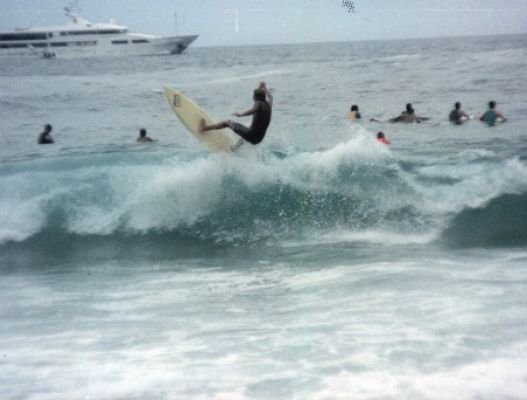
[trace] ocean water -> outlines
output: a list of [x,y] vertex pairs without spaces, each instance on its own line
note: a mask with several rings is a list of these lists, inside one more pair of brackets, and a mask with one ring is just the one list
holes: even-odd
[[[0,59],[0,399],[313,399],[525,399],[527,395],[527,79],[527,36],[512,36],[220,48],[191,48],[181,56],[113,59]],[[260,146],[245,145],[235,154],[209,154],[181,125],[163,98],[164,84],[185,92],[219,121],[251,106],[252,90],[264,79],[275,96],[272,124]],[[429,122],[411,125],[373,123],[398,115],[409,101]],[[509,121],[490,128],[476,120],[492,99]],[[452,126],[446,117],[457,100],[474,119],[461,126]],[[35,141],[45,123],[52,123],[55,145],[39,146]],[[352,103],[360,106],[364,121],[352,124],[343,117]],[[139,145],[134,141],[141,126],[158,142]],[[382,129],[393,144],[378,144],[373,137]]]

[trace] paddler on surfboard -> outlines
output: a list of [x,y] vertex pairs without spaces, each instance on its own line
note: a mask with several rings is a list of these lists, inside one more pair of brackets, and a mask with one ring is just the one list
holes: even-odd
[[261,82],[258,88],[254,90],[253,95],[254,104],[252,108],[242,113],[234,113],[233,116],[241,117],[253,115],[251,126],[247,127],[237,122],[230,120],[223,121],[212,125],[206,125],[204,118],[200,122],[200,132],[225,128],[229,128],[242,138],[238,142],[233,148],[233,151],[243,144],[244,140],[249,142],[254,145],[260,143],[264,137],[271,120],[272,111],[273,97],[267,88],[265,82]]
[[408,103],[405,110],[398,116],[390,119],[386,121],[382,121],[374,118],[370,118],[370,122],[377,122],[382,123],[386,122],[391,123],[420,123],[431,119],[427,117],[423,117],[416,115],[415,111],[411,103]]
[[404,111],[398,116],[390,119],[388,122],[392,123],[396,123],[400,122],[405,123],[413,123],[415,122],[420,123],[429,119],[430,118],[417,116],[413,107],[411,103],[406,104],[406,110]]

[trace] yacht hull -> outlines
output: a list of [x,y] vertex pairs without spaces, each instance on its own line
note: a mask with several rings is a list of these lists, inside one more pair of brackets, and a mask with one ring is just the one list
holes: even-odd
[[73,39],[60,40],[60,38],[47,40],[22,42],[15,43],[0,41],[0,57],[5,56],[30,56],[48,54],[52,54],[58,57],[78,57],[101,56],[130,56],[176,54],[180,54],[193,42],[198,38],[198,35],[179,36],[167,37],[153,37],[141,35],[124,37],[121,35],[112,37],[105,36],[103,37],[87,37],[77,36]]

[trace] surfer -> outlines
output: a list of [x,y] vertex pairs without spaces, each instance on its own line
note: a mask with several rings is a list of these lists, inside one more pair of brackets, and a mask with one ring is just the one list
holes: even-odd
[[361,118],[361,114],[360,114],[358,105],[352,105],[350,111],[346,114],[346,118],[350,120],[362,119]]
[[490,101],[488,104],[489,108],[485,113],[481,115],[480,120],[481,121],[486,123],[490,126],[494,126],[498,120],[502,122],[504,122],[507,120],[502,113],[498,111],[495,109],[496,105],[496,101]]
[[406,104],[406,110],[404,111],[398,116],[390,119],[388,122],[393,123],[403,122],[404,123],[413,123],[415,122],[420,123],[429,119],[430,118],[424,117],[420,117],[415,114],[415,111],[411,103]]
[[384,133],[381,131],[377,133],[377,140],[380,144],[381,143],[388,145],[391,143],[386,137]]
[[470,118],[461,108],[461,104],[460,102],[456,102],[454,106],[455,108],[450,112],[449,116],[449,120],[453,123],[457,125],[461,125],[464,122],[470,119]]
[[50,134],[52,130],[52,126],[50,124],[46,124],[44,127],[44,131],[40,134],[38,140],[38,144],[52,144],[55,142],[54,141]]
[[147,136],[147,132],[146,129],[142,128],[141,128],[139,132],[139,137],[135,140],[138,142],[154,142],[155,140]]
[[265,82],[261,82],[258,88],[254,90],[253,95],[254,104],[252,108],[242,113],[234,113],[234,116],[241,117],[253,115],[251,126],[246,128],[246,126],[231,120],[224,121],[210,125],[206,125],[204,118],[200,122],[200,132],[225,128],[229,128],[242,138],[238,142],[231,150],[234,150],[241,146],[244,140],[249,142],[254,145],[260,143],[264,137],[271,120],[272,111],[273,97],[267,88]]

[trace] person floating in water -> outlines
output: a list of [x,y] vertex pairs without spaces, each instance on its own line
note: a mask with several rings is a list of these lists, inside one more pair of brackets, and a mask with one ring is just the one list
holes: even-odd
[[416,115],[411,103],[406,104],[406,110],[401,113],[398,117],[394,117],[387,122],[396,123],[400,122],[405,123],[413,123],[415,122],[420,123],[429,119],[429,118],[425,117],[421,117]]
[[460,125],[464,123],[466,121],[470,119],[470,118],[461,108],[461,104],[460,102],[456,102],[454,106],[455,108],[451,111],[449,115],[449,119],[453,124]]
[[50,134],[52,130],[52,126],[50,124],[46,124],[44,127],[44,131],[39,135],[38,140],[38,144],[52,144],[55,142],[54,141]]
[[254,90],[253,95],[254,104],[252,108],[242,113],[234,113],[234,116],[241,117],[253,115],[251,126],[247,127],[241,124],[231,120],[224,121],[210,125],[206,125],[204,118],[200,122],[200,132],[204,132],[218,129],[229,128],[242,138],[238,142],[231,150],[235,150],[243,144],[244,140],[249,142],[254,145],[258,144],[263,140],[271,120],[272,113],[273,97],[267,88],[265,82],[261,82],[258,88]]
[[388,145],[391,143],[386,137],[384,133],[381,131],[377,133],[377,140],[380,144],[381,143]]
[[503,114],[495,109],[496,105],[496,101],[490,101],[488,104],[489,108],[485,113],[481,115],[480,120],[481,121],[487,123],[487,125],[492,126],[493,126],[499,121],[503,122],[507,121],[507,120]]
[[139,132],[139,137],[135,140],[138,142],[154,142],[155,140],[147,136],[147,132],[146,129],[142,128],[141,128]]
[[361,116],[358,105],[352,105],[349,112],[346,114],[346,118],[350,120],[362,119],[361,118]]

